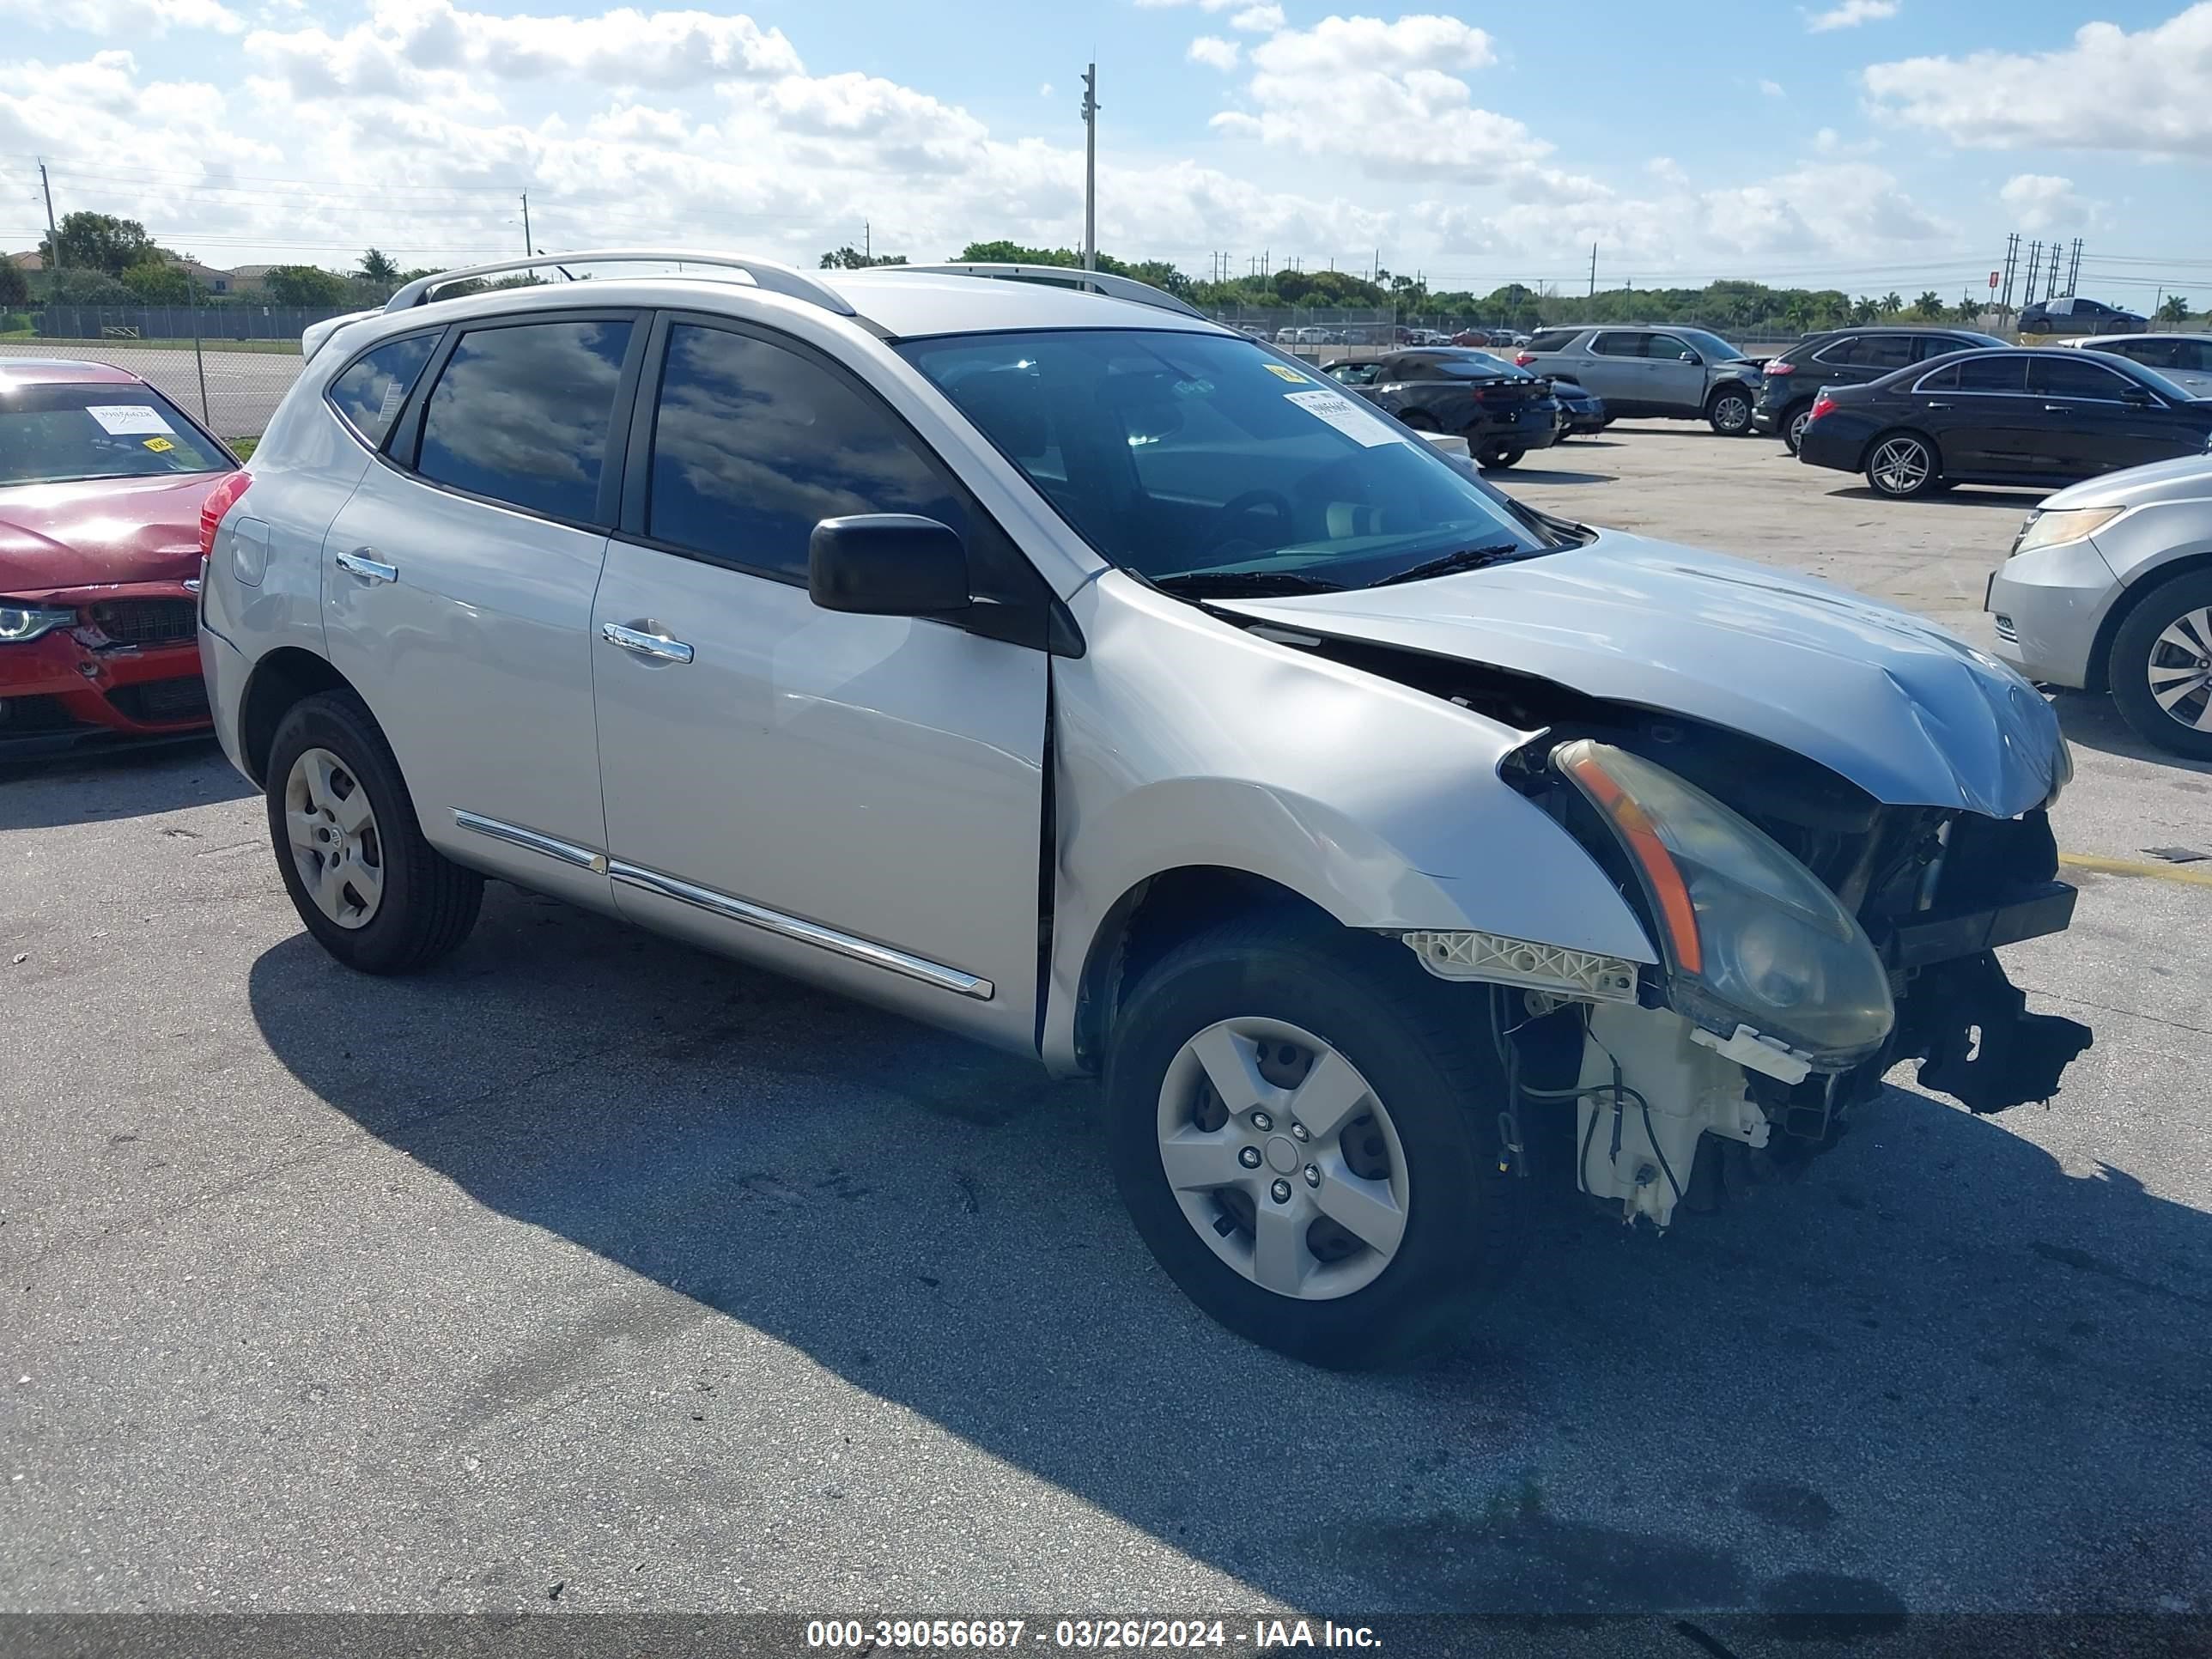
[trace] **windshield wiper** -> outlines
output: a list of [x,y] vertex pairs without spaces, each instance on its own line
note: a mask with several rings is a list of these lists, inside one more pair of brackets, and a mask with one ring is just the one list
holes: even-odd
[[1198,571],[1152,579],[1152,585],[1171,594],[1187,598],[1254,596],[1341,592],[1344,585],[1292,572],[1241,571]]
[[1471,570],[1528,556],[1530,550],[1516,543],[1502,543],[1457,550],[1381,579],[1369,586],[1378,586],[1414,581],[1466,570]]

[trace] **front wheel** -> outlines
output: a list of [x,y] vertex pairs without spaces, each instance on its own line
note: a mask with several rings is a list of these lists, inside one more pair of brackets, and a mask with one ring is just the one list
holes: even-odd
[[1897,500],[1929,495],[1942,487],[1940,467],[1931,444],[1916,434],[1890,434],[1876,442],[1869,453],[1865,471],[1869,485],[1878,493]]
[[1748,434],[1752,428],[1753,407],[1750,394],[1740,386],[1723,386],[1713,394],[1707,405],[1706,415],[1712,429],[1720,435],[1735,436]]
[[327,951],[347,966],[380,975],[425,968],[459,946],[473,927],[481,905],[483,878],[443,858],[426,841],[390,745],[366,706],[351,691],[330,691],[303,699],[284,716],[273,742],[266,770],[268,819],[282,878],[302,921]]
[[1498,447],[1484,451],[1479,458],[1480,464],[1483,468],[1502,470],[1510,469],[1518,464],[1526,455],[1526,448]]
[[1181,945],[1144,976],[1121,1012],[1107,1070],[1108,1146],[1117,1184],[1139,1232],[1167,1273],[1203,1311],[1246,1339],[1310,1363],[1343,1370],[1391,1364],[1464,1340],[1475,1300],[1510,1264],[1512,1183],[1493,1156],[1503,1091],[1481,999],[1428,978],[1403,948],[1387,940],[1255,920],[1224,927]]
[[2146,741],[2169,752],[2197,759],[2212,759],[2212,573],[2180,577],[2155,587],[2134,606],[2114,635],[2107,665],[2108,680],[2118,708],[2131,728]]

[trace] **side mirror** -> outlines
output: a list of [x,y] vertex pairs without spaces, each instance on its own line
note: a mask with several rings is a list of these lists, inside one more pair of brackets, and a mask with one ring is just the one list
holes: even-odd
[[1680,354],[1679,360],[1686,363],[1697,364],[1702,361],[1694,351],[1685,349]]
[[2148,387],[2130,384],[2123,390],[2123,400],[2132,406],[2150,407],[2158,406],[2160,400]]
[[959,534],[940,521],[908,514],[866,514],[823,520],[812,529],[809,546],[809,592],[813,604],[825,610],[857,614],[912,617],[939,615],[964,610],[973,602],[966,551]]

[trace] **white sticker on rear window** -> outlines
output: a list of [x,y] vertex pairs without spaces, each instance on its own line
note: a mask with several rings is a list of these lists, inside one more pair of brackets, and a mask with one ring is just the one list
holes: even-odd
[[1325,388],[1285,394],[1285,401],[1298,406],[1366,447],[1405,441],[1386,422],[1353,399]]
[[145,405],[87,405],[85,411],[106,431],[112,435],[173,434],[174,429],[155,407]]
[[378,422],[387,423],[393,418],[404,398],[406,388],[403,383],[395,378],[388,386],[379,408]]

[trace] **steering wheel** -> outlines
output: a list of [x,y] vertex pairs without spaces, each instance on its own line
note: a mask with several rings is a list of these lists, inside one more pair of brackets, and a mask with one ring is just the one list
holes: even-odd
[[[1213,519],[1217,528],[1226,532],[1240,520],[1262,510],[1273,515],[1286,536],[1293,525],[1294,510],[1289,500],[1279,492],[1265,489],[1251,489],[1230,499],[1217,510]],[[1264,550],[1247,538],[1228,533],[1214,544],[1212,550],[1218,551],[1229,547],[1249,547],[1256,551]]]

